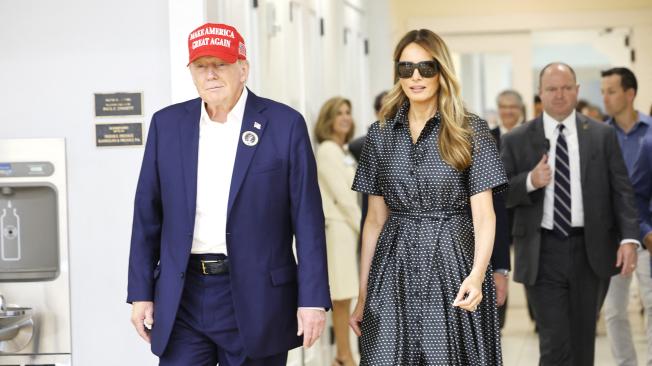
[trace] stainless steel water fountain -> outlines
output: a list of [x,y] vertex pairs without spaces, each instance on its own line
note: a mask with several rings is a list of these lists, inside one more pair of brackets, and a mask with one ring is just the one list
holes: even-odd
[[65,143],[64,139],[13,139],[0,141],[0,365],[17,365],[24,366],[41,365],[66,366],[71,364],[71,341],[67,217],[67,203]]

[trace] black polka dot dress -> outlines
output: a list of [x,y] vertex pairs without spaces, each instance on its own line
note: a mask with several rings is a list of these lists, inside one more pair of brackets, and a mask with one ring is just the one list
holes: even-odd
[[440,114],[428,121],[416,143],[410,137],[407,114],[410,105],[406,101],[393,119],[387,120],[383,127],[377,122],[372,125],[367,136],[352,189],[369,194],[382,196],[391,212],[378,240],[369,275],[366,302],[362,320],[361,365],[379,366],[383,365],[502,365],[499,326],[495,302],[495,289],[492,274],[488,270],[483,285],[483,300],[473,313],[452,306],[461,284],[472,269],[474,253],[474,236],[469,204],[469,197],[493,187],[495,193],[505,188],[507,180],[496,146],[485,121],[473,115],[469,119],[474,133],[472,165],[464,171],[457,171],[441,159],[438,149]]

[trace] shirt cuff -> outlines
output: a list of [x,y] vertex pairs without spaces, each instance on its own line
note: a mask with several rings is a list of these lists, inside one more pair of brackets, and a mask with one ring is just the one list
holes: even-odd
[[622,245],[630,243],[636,244],[637,248],[637,249],[642,247],[640,241],[633,239],[623,239],[620,243],[620,245]]
[[306,309],[317,310],[326,311],[325,308],[321,307],[299,307],[299,309]]
[[528,193],[529,193],[536,190],[536,189],[532,183],[531,178],[532,172],[529,172],[526,178],[526,189]]

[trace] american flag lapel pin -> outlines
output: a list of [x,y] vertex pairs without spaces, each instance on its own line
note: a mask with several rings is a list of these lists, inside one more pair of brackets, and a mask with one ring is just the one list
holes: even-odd
[[256,129],[260,130],[261,128],[261,124],[257,122],[254,122],[253,127]]

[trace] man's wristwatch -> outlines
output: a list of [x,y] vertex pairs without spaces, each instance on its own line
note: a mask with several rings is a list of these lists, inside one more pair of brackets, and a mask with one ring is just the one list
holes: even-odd
[[509,275],[509,270],[505,269],[496,269],[492,272],[500,274],[506,277],[510,276]]

